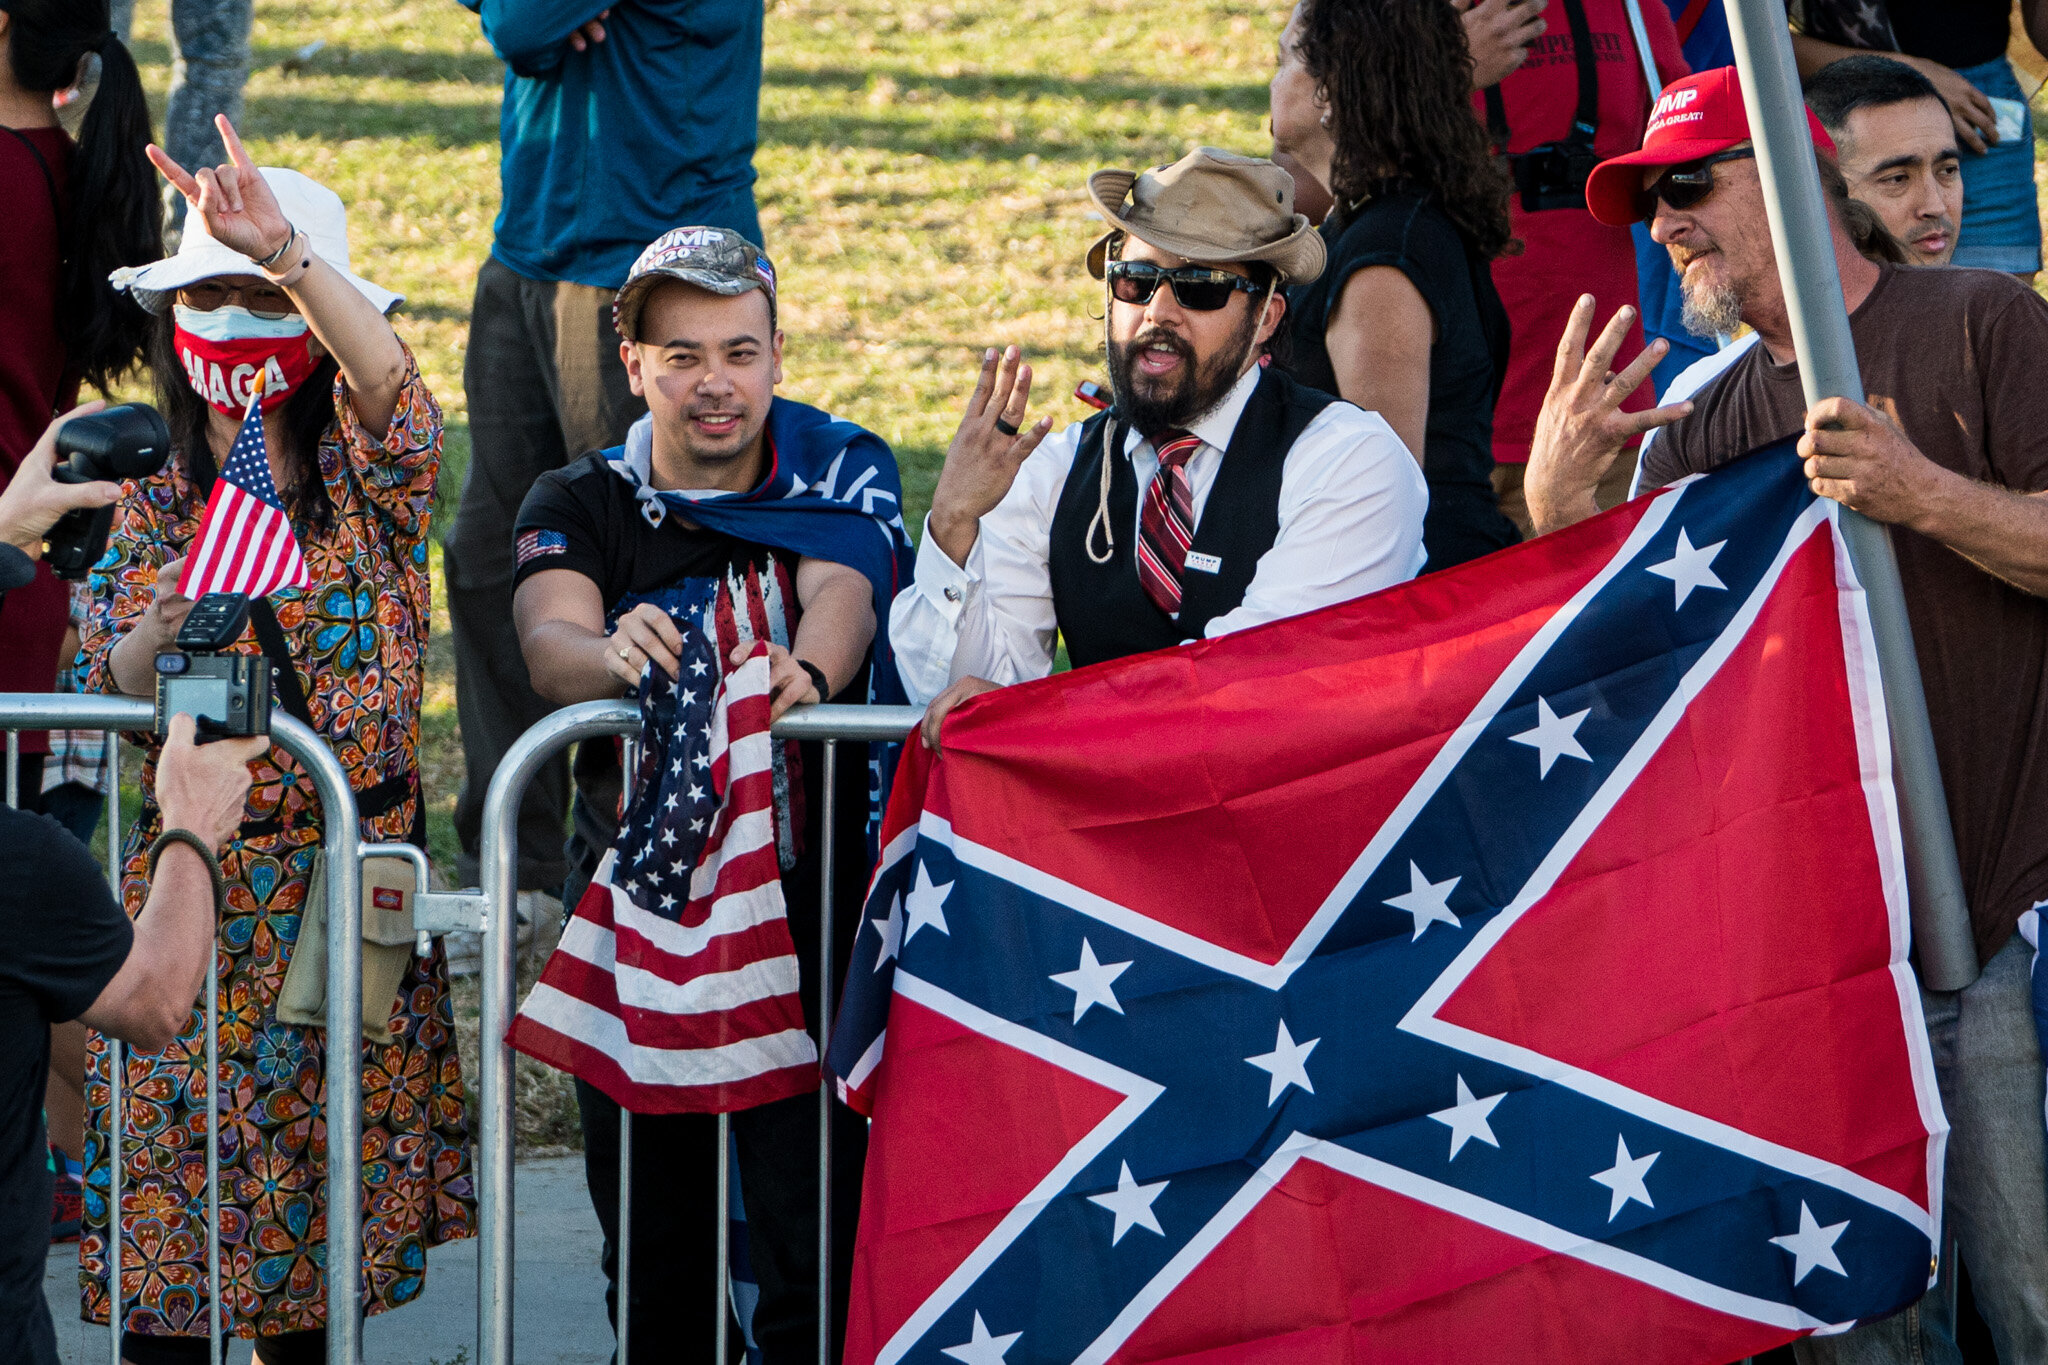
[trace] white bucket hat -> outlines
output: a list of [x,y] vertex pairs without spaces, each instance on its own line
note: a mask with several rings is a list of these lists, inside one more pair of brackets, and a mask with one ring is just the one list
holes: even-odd
[[[334,192],[296,170],[263,166],[260,170],[287,221],[306,234],[313,250],[385,314],[405,298],[356,276],[351,270],[345,207]],[[204,279],[228,275],[261,276],[253,259],[222,244],[207,232],[202,215],[195,206],[189,213],[178,253],[141,267],[122,267],[108,276],[115,289],[125,291],[149,312],[161,314],[169,305],[176,290]]]

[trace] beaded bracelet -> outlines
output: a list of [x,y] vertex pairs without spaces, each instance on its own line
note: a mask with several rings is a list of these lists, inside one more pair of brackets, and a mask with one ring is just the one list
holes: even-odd
[[201,837],[189,830],[181,828],[169,828],[162,831],[149,848],[146,855],[146,876],[150,881],[154,880],[157,864],[164,848],[171,843],[182,843],[199,854],[208,868],[213,890],[216,916],[224,913],[226,902],[226,885],[223,872],[213,849]]

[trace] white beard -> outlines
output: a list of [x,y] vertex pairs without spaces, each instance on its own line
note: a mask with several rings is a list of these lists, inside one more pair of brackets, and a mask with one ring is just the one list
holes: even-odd
[[1731,287],[1696,288],[1682,287],[1681,323],[1688,331],[1705,339],[1732,334],[1741,322],[1741,305],[1739,297]]

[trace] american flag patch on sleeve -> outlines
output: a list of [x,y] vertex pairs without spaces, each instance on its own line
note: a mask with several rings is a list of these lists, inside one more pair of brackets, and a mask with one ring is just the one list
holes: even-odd
[[548,555],[566,553],[568,546],[566,536],[561,532],[550,530],[530,530],[519,535],[515,543],[517,565],[523,566],[535,559]]

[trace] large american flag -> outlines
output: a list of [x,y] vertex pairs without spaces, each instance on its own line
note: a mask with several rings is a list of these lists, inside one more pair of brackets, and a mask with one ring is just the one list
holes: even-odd
[[643,676],[639,771],[621,830],[575,910],[558,947],[507,1033],[512,1046],[596,1086],[632,1113],[719,1112],[747,1108],[815,1089],[818,1054],[804,1024],[797,959],[787,922],[778,861],[766,645],[721,680],[716,645],[693,620],[683,619],[679,679],[651,667]]
[[247,412],[209,497],[197,541],[188,556],[179,587],[180,594],[195,599],[209,593],[235,592],[257,599],[281,588],[306,586],[311,580],[270,471],[265,444],[261,405],[263,374],[255,376]]

